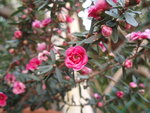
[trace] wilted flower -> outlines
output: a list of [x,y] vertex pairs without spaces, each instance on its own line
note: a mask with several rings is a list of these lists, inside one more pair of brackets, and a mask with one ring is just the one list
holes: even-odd
[[47,55],[51,55],[49,54],[51,53],[46,50],[44,50],[44,51],[38,54],[38,58],[40,61],[44,61],[48,60],[48,59]]
[[44,42],[40,43],[37,44],[37,49],[38,51],[42,51],[46,49],[46,43]]
[[102,52],[105,52],[106,51],[106,47],[104,45],[102,41],[99,42],[99,47],[101,48]]
[[85,66],[85,67],[81,69],[81,73],[82,75],[86,75],[92,72],[92,69]]

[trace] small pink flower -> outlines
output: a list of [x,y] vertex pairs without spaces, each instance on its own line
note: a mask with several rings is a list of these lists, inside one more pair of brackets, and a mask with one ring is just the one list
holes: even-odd
[[144,88],[145,88],[145,86],[142,82],[141,84],[140,82],[139,87]]
[[147,36],[146,37],[146,39],[150,39],[150,29],[146,29],[143,33],[143,35]]
[[52,20],[50,19],[52,18],[46,18],[48,19],[44,19],[41,23],[43,27],[45,27],[50,24]]
[[26,66],[26,70],[32,70],[32,71],[36,69],[37,69],[38,66],[41,65],[42,61],[41,62],[38,58],[34,57],[36,58],[32,58]]
[[66,21],[67,23],[71,23],[75,20],[73,18],[68,15],[66,17]]
[[41,61],[47,61],[48,59],[47,55],[51,55],[49,54],[51,53],[46,50],[44,50],[44,51],[38,54],[38,59]]
[[106,37],[108,37],[112,35],[112,28],[105,25],[102,25],[101,30],[102,35]]
[[125,37],[129,39],[129,41],[133,41],[138,40],[147,39],[148,37],[147,33],[145,32],[141,33],[143,32],[133,32],[129,34]]
[[18,39],[20,39],[22,36],[22,31],[18,30],[14,32],[14,37]]
[[16,76],[13,74],[6,74],[5,78],[4,78],[7,83],[9,84],[13,84],[16,80]]
[[107,50],[102,41],[99,42],[99,47],[101,48],[102,52],[105,52]]
[[103,107],[103,103],[102,102],[98,102],[97,105],[99,107]]
[[64,22],[66,21],[66,18],[64,14],[60,13],[59,13],[57,17],[59,21]]
[[40,43],[37,44],[37,49],[38,51],[42,51],[46,49],[46,43],[44,42]]
[[32,27],[35,28],[42,28],[43,27],[41,21],[37,20],[36,20],[32,23]]
[[101,97],[98,93],[94,93],[93,96],[95,99],[100,99]]
[[23,82],[17,81],[16,81],[13,86],[13,93],[16,94],[20,94],[24,93],[26,88],[25,84],[21,83]]
[[84,66],[81,70],[81,74],[83,75],[86,75],[92,72],[92,69],[85,66],[85,68]]
[[117,97],[122,98],[123,98],[124,94],[124,92],[122,91],[117,91],[116,94]]
[[129,69],[130,68],[132,68],[133,64],[131,60],[127,59],[126,59],[124,63],[124,66]]
[[65,64],[68,68],[72,68],[77,71],[81,70],[87,63],[88,61],[88,57],[86,51],[83,47],[79,46],[74,46],[76,47],[71,47],[66,50],[66,55]]
[[138,85],[134,82],[130,82],[129,84],[131,88],[136,88],[137,86]]
[[0,92],[0,107],[2,107],[6,106],[8,97],[7,98],[7,94],[6,96],[3,92]]

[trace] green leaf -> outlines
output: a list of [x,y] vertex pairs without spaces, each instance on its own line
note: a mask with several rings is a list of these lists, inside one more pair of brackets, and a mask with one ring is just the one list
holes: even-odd
[[50,52],[50,56],[52,60],[52,61],[54,64],[56,60],[54,51],[52,49]]
[[138,25],[138,23],[135,19],[135,14],[133,13],[125,12],[124,15],[125,19],[127,23],[132,25],[133,26],[137,27]]
[[58,68],[55,69],[56,73],[56,77],[60,83],[61,81],[62,83],[63,78],[62,77],[62,73],[60,69]]
[[117,43],[119,39],[118,31],[116,27],[114,29],[113,27],[112,40],[114,43]]
[[109,4],[114,7],[118,6],[116,4],[116,3],[113,2],[113,0],[106,0],[108,4]]
[[108,11],[105,11],[105,13],[115,18],[118,18],[119,17],[118,10],[118,9],[112,9]]

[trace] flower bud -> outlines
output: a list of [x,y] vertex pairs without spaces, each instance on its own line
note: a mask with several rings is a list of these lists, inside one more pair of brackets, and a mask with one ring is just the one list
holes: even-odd
[[126,59],[124,63],[124,66],[127,68],[132,68],[133,64],[131,60],[127,59]]
[[16,51],[12,48],[8,50],[10,51],[9,52],[10,54],[14,54],[15,52]]
[[95,99],[100,99],[101,97],[98,93],[94,93],[93,96]]
[[70,80],[71,79],[70,76],[65,76],[65,80]]
[[82,75],[86,75],[92,72],[92,69],[87,67],[85,67],[81,69],[81,73]]
[[45,27],[49,24],[50,24],[52,20],[50,19],[52,18],[46,18],[48,19],[44,19],[41,24],[42,24],[43,27]]
[[144,88],[145,88],[145,86],[142,82],[141,84],[140,82],[139,87]]
[[98,107],[102,107],[103,105],[103,103],[102,102],[98,102],[97,105]]
[[112,35],[112,28],[105,25],[102,25],[101,30],[102,35],[106,37],[108,37]]
[[118,91],[117,90],[116,95],[118,98],[123,98],[124,94],[124,92],[122,91]]
[[22,36],[22,32],[19,30],[18,30],[14,32],[14,37],[18,39],[20,39]]
[[36,20],[32,23],[32,27],[35,28],[42,28],[42,26],[41,21],[37,20]]
[[134,82],[130,82],[129,85],[131,88],[137,88],[137,84]]

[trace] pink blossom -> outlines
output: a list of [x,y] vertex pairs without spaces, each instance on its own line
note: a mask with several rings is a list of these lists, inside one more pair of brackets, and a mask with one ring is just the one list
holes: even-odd
[[43,27],[41,21],[37,20],[36,20],[32,23],[32,27],[35,28],[42,28]]
[[147,39],[148,38],[148,34],[145,32],[141,33],[143,32],[133,32],[129,34],[125,37],[130,39],[129,40],[129,41],[133,41],[138,40]]
[[106,37],[108,37],[112,35],[112,28],[105,25],[102,25],[101,30],[102,35]]
[[13,84],[16,80],[16,76],[13,74],[8,74],[10,73],[6,74],[5,78],[4,78],[7,83],[9,84]]
[[124,63],[124,66],[127,68],[132,68],[133,64],[131,60],[127,59],[126,59]]
[[16,81],[13,86],[13,93],[16,94],[20,94],[24,93],[26,88],[25,84],[19,81]]
[[43,27],[45,27],[50,24],[52,20],[50,19],[52,18],[46,18],[48,19],[44,19],[41,23]]
[[101,97],[98,93],[94,93],[93,96],[95,99],[100,99]]
[[85,68],[84,66],[81,70],[81,74],[83,75],[86,75],[92,72],[92,69],[85,66]]
[[143,33],[143,35],[145,35],[147,39],[150,39],[150,29],[146,29]]
[[103,107],[103,103],[102,102],[98,102],[97,105],[99,107]]
[[14,32],[14,37],[18,39],[20,39],[22,36],[22,31],[18,30]]
[[44,42],[40,43],[37,44],[37,49],[38,51],[42,51],[46,49],[46,43]]
[[101,48],[102,52],[105,52],[106,50],[106,48],[102,42],[101,40],[99,43],[99,47]]
[[117,97],[122,98],[123,98],[124,94],[124,92],[122,91],[117,91],[116,94]]
[[71,23],[72,23],[74,19],[68,15],[66,17],[66,22]]
[[38,54],[38,59],[41,61],[47,61],[48,59],[47,55],[51,55],[49,54],[51,53],[46,50],[44,50],[44,51]]
[[68,68],[72,68],[77,71],[81,70],[86,65],[88,61],[88,57],[86,51],[83,47],[79,46],[74,46],[76,47],[71,47],[66,50],[66,55],[65,64]]
[[37,69],[37,67],[43,62],[41,61],[37,58],[35,57],[36,58],[32,58],[26,66],[26,70],[32,70],[32,71],[36,69]]
[[138,85],[134,82],[130,82],[129,84],[131,88],[136,88],[137,86]]
[[2,107],[6,106],[7,103],[6,102],[8,98],[7,95],[6,95],[2,92],[0,92],[0,107]]
[[141,84],[140,82],[139,87],[144,88],[145,88],[145,86],[142,82]]

